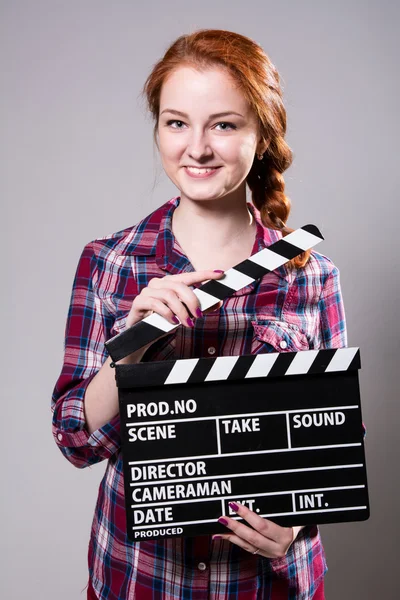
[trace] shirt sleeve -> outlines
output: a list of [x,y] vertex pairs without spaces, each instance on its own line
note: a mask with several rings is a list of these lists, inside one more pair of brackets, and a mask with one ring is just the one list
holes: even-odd
[[[320,318],[320,323],[321,339],[320,348],[340,348],[347,347],[347,333],[346,320],[340,282],[340,271],[335,265],[326,280],[322,290],[318,305]],[[366,428],[363,422],[363,436],[366,437]]]
[[52,393],[51,407],[52,413],[52,430],[55,441],[63,455],[77,468],[83,468],[94,464],[110,457],[120,448],[120,422],[118,414],[102,427],[89,434],[84,413],[84,400],[86,389],[105,361],[108,355],[104,343],[109,338],[114,319],[96,293],[92,278],[97,271],[97,262],[92,241],[84,247],[78,263],[73,283],[65,331],[63,366]]
[[326,280],[322,290],[318,305],[320,318],[321,343],[320,348],[340,348],[347,347],[347,331],[345,314],[340,283],[340,276],[338,268],[335,265]]

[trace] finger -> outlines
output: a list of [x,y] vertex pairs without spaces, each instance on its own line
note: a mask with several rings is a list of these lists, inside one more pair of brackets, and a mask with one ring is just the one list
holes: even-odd
[[173,289],[186,308],[191,314],[189,315],[195,318],[201,318],[203,315],[200,305],[200,301],[192,290],[185,283],[177,281],[173,281],[172,279],[165,283],[169,289]]
[[177,276],[172,276],[159,279],[155,278],[149,282],[149,288],[156,289],[163,289],[165,288],[174,289],[177,294],[188,310],[194,318],[200,318],[205,314],[220,309],[224,301],[220,301],[202,312],[200,301],[192,289],[185,283],[173,278]]
[[237,514],[245,519],[254,529],[258,531],[264,536],[274,541],[279,544],[285,544],[292,540],[293,532],[291,527],[282,527],[267,519],[258,515],[243,505],[236,502],[230,502],[229,504],[232,510],[234,510]]
[[282,557],[284,553],[280,547],[275,544],[271,540],[267,540],[264,538],[263,546],[257,546],[254,544],[233,533],[231,534],[225,534],[221,535],[213,536],[213,540],[220,538],[224,539],[239,546],[245,550],[253,554],[257,551],[257,556],[262,556],[273,559]]
[[296,539],[299,533],[305,526],[294,526],[293,528],[292,526],[293,534],[293,542]]
[[[151,299],[156,299],[160,300],[172,311],[172,315],[177,317],[182,324],[187,327],[193,327],[193,322],[190,314],[185,305],[181,301],[174,290],[170,288],[151,289],[148,287],[142,290],[142,294],[151,302]],[[171,322],[174,322],[173,317]]]
[[223,303],[223,301],[219,301],[218,303],[214,305],[203,311],[203,314],[206,314],[210,312],[214,312],[218,310],[222,307]]
[[[213,536],[213,540],[216,539],[223,539],[235,544],[238,546],[251,553],[254,553],[257,549],[256,547],[248,542],[237,536],[233,534],[225,534],[221,535],[219,534],[215,536]],[[260,555],[260,552],[256,553]]]
[[220,523],[231,529],[236,536],[256,547],[272,553],[276,556],[282,551],[282,547],[273,540],[264,536],[260,532],[255,530],[248,526],[238,522],[234,519],[224,516],[217,519]]
[[165,318],[172,324],[179,325],[174,313],[169,306],[162,301],[163,300],[153,296],[148,296],[144,295],[143,297],[139,296],[136,299],[135,309],[138,311],[149,312],[153,311]]

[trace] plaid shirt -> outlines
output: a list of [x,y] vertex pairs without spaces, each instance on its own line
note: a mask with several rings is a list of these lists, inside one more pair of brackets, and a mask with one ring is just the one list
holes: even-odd
[[[140,599],[239,600],[312,599],[327,570],[325,555],[317,525],[303,528],[284,558],[271,559],[253,555],[225,540],[212,540],[210,535],[196,537],[132,542],[127,539],[119,415],[91,434],[86,429],[83,406],[85,390],[108,356],[103,342],[123,331],[133,299],[153,278],[195,270],[172,233],[171,225],[173,212],[180,200],[179,196],[168,201],[136,225],[85,244],[77,266],[66,324],[63,367],[52,393],[53,429],[54,438],[62,454],[76,467],[83,468],[107,459],[106,471],[100,485],[91,530],[88,555],[90,581],[98,597],[104,600]],[[181,327],[152,345],[143,357],[144,361],[197,357],[234,355],[344,347],[348,344],[338,270],[326,256],[313,251],[305,268],[289,271],[284,266],[254,282],[225,299],[220,310],[195,320],[195,328]],[[258,225],[252,255],[281,238],[280,232],[265,228],[256,207],[248,203]]]

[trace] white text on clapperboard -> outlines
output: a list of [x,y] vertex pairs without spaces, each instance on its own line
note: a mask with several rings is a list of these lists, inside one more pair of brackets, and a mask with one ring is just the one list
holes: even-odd
[[[156,506],[148,507],[148,504],[166,503],[193,498],[204,498],[229,497],[233,493],[231,479],[213,479],[207,472],[206,460],[187,460],[186,456],[171,462],[159,462],[130,467],[131,482],[136,485],[132,492],[132,499],[135,504],[133,512],[133,522],[135,526],[164,526],[174,521],[173,506]],[[197,420],[194,414],[197,409],[197,402],[193,398],[185,400],[176,400],[170,403],[166,401],[130,404],[126,406],[128,420],[132,420],[159,417],[166,419],[167,415],[180,415],[179,421],[171,422],[132,422],[128,428],[128,438],[130,443],[143,443],[161,440],[172,440],[177,439],[177,422]],[[219,416],[217,421],[218,435],[218,451],[216,455],[221,455],[221,436],[227,436],[260,432],[260,416],[246,416],[237,418]],[[340,426],[346,421],[346,414],[339,410],[327,411],[297,413],[292,415],[292,429],[326,426]],[[312,507],[321,508],[323,504],[323,492],[299,497],[299,509]],[[253,510],[256,502],[255,498],[238,499]],[[178,535],[182,533],[182,527],[168,528],[167,534]],[[137,531],[134,536],[145,537],[146,531]],[[140,503],[147,504],[146,508],[137,508]],[[186,482],[180,483],[172,481],[183,478]],[[216,417],[202,417],[214,422]],[[191,477],[199,481],[187,482]],[[160,535],[165,534],[165,530],[160,530]],[[186,415],[190,418],[180,418]],[[208,475],[212,480],[207,480]]]

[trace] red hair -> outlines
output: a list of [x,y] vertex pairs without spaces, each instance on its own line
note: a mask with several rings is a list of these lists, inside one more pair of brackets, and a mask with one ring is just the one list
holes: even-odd
[[[261,138],[267,148],[261,160],[255,156],[252,166],[245,181],[250,188],[253,203],[260,212],[263,224],[268,228],[282,231],[283,237],[294,230],[285,226],[290,212],[291,202],[284,192],[285,186],[283,172],[292,164],[293,154],[284,138],[286,133],[286,111],[284,107],[279,73],[261,47],[248,37],[230,31],[211,29],[202,29],[190,34],[180,36],[170,46],[163,57],[155,64],[142,89],[154,121],[154,138],[157,146],[157,133],[159,121],[160,99],[162,85],[172,72],[183,66],[189,66],[201,71],[217,67],[225,69],[233,79],[257,117]],[[307,251],[287,263],[287,266],[303,267],[309,259],[310,251]]]

